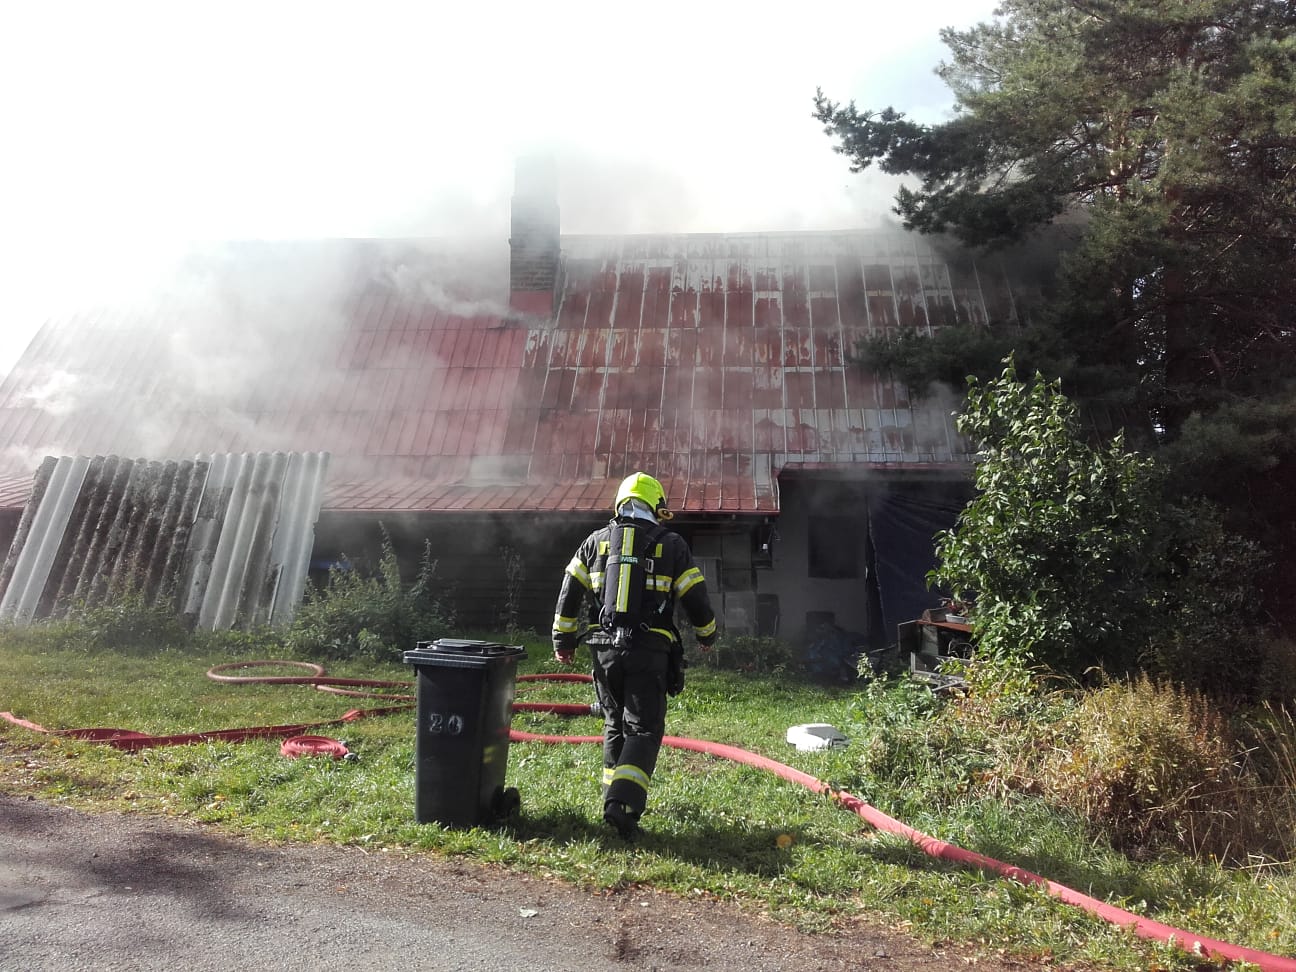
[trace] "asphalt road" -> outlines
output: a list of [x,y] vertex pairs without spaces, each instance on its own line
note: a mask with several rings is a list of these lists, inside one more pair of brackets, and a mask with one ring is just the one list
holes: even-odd
[[[596,893],[480,865],[428,855],[390,855],[328,845],[273,846],[223,835],[194,822],[138,815],[90,814],[0,792],[0,970],[18,972],[93,970],[275,970],[518,970],[537,972],[595,969],[660,970],[708,969],[723,972],[944,969],[963,964],[966,950],[935,950],[882,923],[857,925],[837,935],[806,935],[724,902],[636,890]],[[979,970],[1022,969],[1022,964],[981,955]]]

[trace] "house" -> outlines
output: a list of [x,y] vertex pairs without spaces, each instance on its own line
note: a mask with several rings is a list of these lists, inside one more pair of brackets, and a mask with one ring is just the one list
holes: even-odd
[[[678,515],[672,525],[692,543],[727,631],[802,639],[824,620],[879,641],[931,602],[924,585],[935,530],[950,525],[969,493],[970,450],[953,429],[954,390],[911,390],[850,363],[851,351],[863,337],[1019,320],[1037,293],[1013,280],[1003,262],[899,230],[631,236],[562,236],[553,168],[519,166],[507,249],[425,239],[231,243],[196,251],[174,283],[139,305],[98,308],[47,323],[0,389],[0,538],[13,539],[45,456],[191,460],[196,456],[263,454],[326,455],[310,557],[313,568],[374,555],[384,530],[411,564],[427,542],[464,627],[497,626],[503,618],[547,631],[561,572],[579,540],[606,516],[619,479],[640,468],[660,478]],[[0,585],[12,581],[13,549]]]

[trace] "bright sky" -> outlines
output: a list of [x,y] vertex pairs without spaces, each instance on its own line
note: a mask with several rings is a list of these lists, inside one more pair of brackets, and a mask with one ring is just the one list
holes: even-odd
[[925,122],[946,117],[950,97],[932,70],[945,54],[937,30],[989,19],[995,5],[987,0],[931,0],[895,5],[847,0],[617,3],[430,2],[243,0],[42,2],[7,5],[0,28],[0,343],[0,375],[8,372],[47,315],[74,304],[144,286],[190,240],[364,236],[507,236],[513,164],[519,154],[544,150],[557,159],[563,233],[755,231],[870,226],[886,215],[895,184],[873,172],[854,177],[810,114],[815,87],[864,107],[894,106]]

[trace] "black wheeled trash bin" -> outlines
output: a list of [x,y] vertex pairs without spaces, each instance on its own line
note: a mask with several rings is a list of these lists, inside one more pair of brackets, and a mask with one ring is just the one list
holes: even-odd
[[416,670],[415,813],[418,823],[438,822],[446,826],[469,826],[510,815],[519,805],[517,790],[504,787],[518,659],[525,656],[525,648],[475,640],[440,639],[418,642],[416,649],[404,652],[403,660]]

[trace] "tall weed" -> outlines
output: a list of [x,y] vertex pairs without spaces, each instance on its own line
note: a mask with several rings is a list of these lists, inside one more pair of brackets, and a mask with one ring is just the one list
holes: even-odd
[[522,588],[526,578],[525,562],[521,554],[512,546],[504,545],[499,548],[500,560],[504,567],[505,589],[505,599],[496,619],[502,623],[508,640],[515,641],[523,635],[523,628],[520,621]]
[[1270,834],[1280,860],[1290,863],[1296,858],[1296,717],[1291,710],[1267,703],[1242,719],[1242,736],[1246,743],[1249,766],[1258,780],[1259,789],[1254,798],[1253,811],[1261,817],[1260,825]]
[[68,605],[63,617],[33,623],[29,637],[38,638],[51,647],[89,651],[115,651],[134,654],[151,654],[184,646],[190,639],[189,624],[169,605],[152,603],[141,592],[128,590],[95,602],[79,602]]
[[[1242,705],[1267,702],[1282,704],[1296,698],[1296,644],[1254,625],[1245,627],[1235,626],[1213,638],[1189,626],[1166,629],[1153,640],[1146,658],[1146,669],[1156,676],[1205,693],[1227,705]],[[1219,624],[1198,626],[1218,629]]]
[[1071,809],[1100,829],[1114,845],[1138,859],[1169,846],[1222,860],[1240,860],[1257,851],[1273,852],[1272,840],[1253,810],[1260,782],[1247,763],[1243,749],[1225,716],[1203,695],[1142,676],[1130,681],[1113,682],[1083,696],[1073,712],[1054,728],[1044,758],[1034,773],[1047,800]]
[[969,693],[943,698],[907,680],[870,682],[853,704],[847,734],[851,736],[855,778],[849,782],[903,814],[954,812],[988,798],[1014,803],[1019,796],[1034,797],[1086,824],[1095,837],[1139,861],[1173,850],[1229,864],[1257,865],[1290,860],[1296,853],[1296,723],[1286,711],[1266,706],[1237,724],[1207,696],[1143,676],[1131,681],[1115,681],[1086,692],[1073,685],[1055,686],[1036,674],[1030,688],[1011,672],[969,667]]

